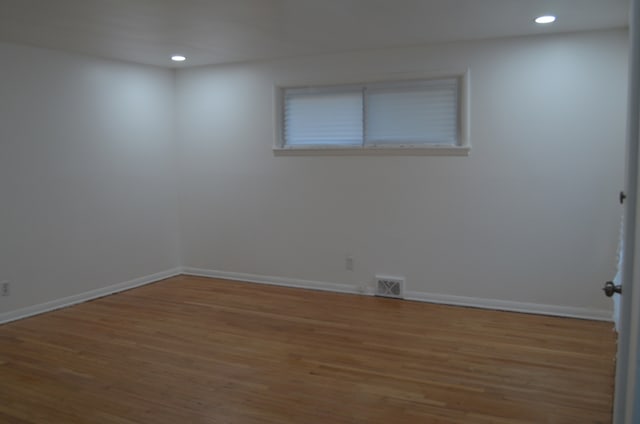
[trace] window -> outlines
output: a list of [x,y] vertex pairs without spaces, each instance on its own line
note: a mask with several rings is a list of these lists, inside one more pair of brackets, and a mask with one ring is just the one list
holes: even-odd
[[469,149],[467,131],[464,95],[466,85],[464,76],[434,79],[380,82],[361,84],[278,89],[280,100],[279,133],[276,151],[341,151],[345,152],[386,151],[416,152],[430,154],[467,154]]

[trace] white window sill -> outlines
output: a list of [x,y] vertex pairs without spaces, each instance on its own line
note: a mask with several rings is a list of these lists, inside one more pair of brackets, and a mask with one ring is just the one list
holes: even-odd
[[392,146],[384,147],[380,146],[372,147],[337,147],[310,146],[306,147],[273,147],[274,156],[469,156],[471,146],[466,146]]

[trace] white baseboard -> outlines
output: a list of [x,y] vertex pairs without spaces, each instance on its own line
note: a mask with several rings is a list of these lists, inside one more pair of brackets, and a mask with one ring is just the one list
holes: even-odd
[[[308,280],[212,270],[188,267],[182,268],[176,268],[72,296],[0,314],[0,325],[9,322],[55,310],[152,283],[181,274],[280,286],[351,294],[372,295],[353,285],[332,283]],[[585,308],[520,302],[481,298],[447,295],[413,291],[409,291],[405,293],[405,300],[497,310],[604,321],[613,321],[612,311]]]
[[481,298],[436,294],[411,291],[413,292],[405,292],[405,299],[410,300],[450,305],[470,307],[495,310],[563,317],[602,321],[613,321],[613,316],[612,311],[566,306],[541,304]]
[[182,274],[182,270],[180,267],[141,277],[125,282],[116,284],[48,302],[19,309],[0,314],[0,324],[1,324],[36,315],[95,299],[155,282]]
[[[408,300],[459,306],[524,313],[604,321],[613,321],[613,315],[611,311],[586,308],[521,302],[438,294],[413,291],[407,291],[403,299]],[[222,271],[186,267],[182,269],[183,274],[188,275],[223,279],[298,288],[353,294],[371,295],[352,285],[288,278]]]
[[251,274],[211,270],[188,267],[184,267],[181,272],[185,275],[224,279],[230,280],[271,285],[333,292],[353,294],[364,294],[354,286],[343,284],[332,283],[298,279],[275,277]]

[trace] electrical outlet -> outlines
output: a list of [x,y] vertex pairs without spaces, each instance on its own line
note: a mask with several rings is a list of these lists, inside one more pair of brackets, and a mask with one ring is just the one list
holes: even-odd
[[11,295],[10,294],[10,282],[8,281],[2,281],[0,284],[0,296],[4,296],[3,297]]
[[353,271],[354,269],[354,260],[352,256],[351,255],[347,255],[345,259],[345,269],[348,271]]

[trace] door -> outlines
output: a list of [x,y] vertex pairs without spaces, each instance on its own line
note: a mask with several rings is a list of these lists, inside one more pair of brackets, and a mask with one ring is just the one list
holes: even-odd
[[640,423],[640,369],[639,365],[640,357],[639,343],[640,337],[640,260],[640,226],[640,215],[638,205],[640,183],[639,164],[640,107],[640,0],[631,0],[630,21],[630,65],[626,165],[625,199],[624,242],[622,264],[620,325],[614,407],[614,424],[625,424]]

